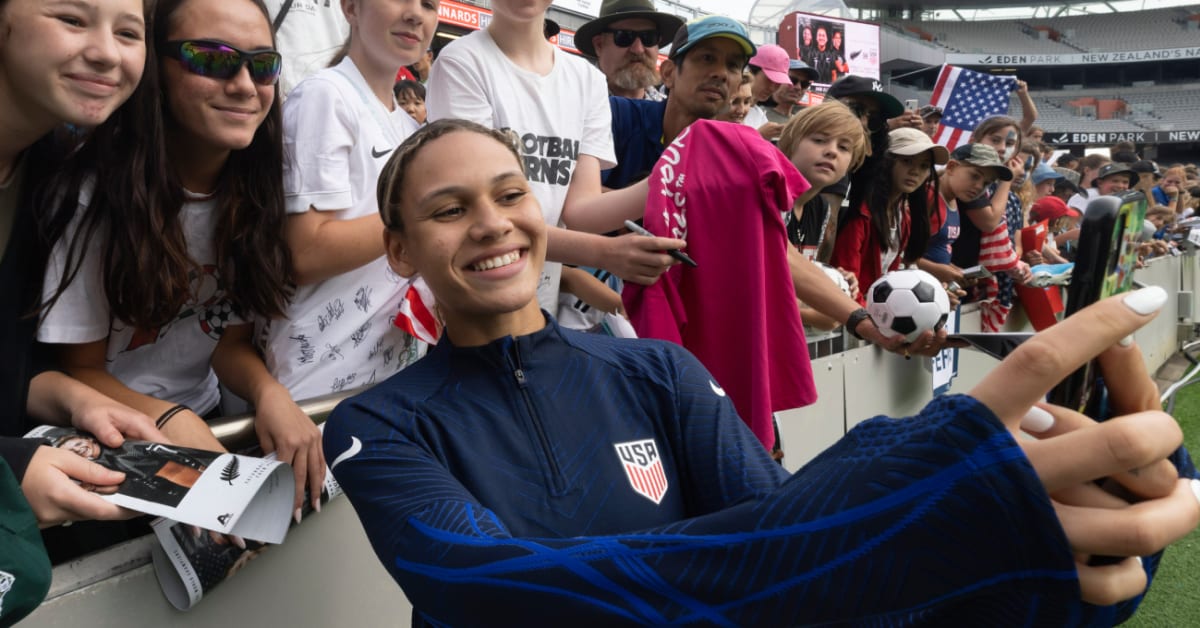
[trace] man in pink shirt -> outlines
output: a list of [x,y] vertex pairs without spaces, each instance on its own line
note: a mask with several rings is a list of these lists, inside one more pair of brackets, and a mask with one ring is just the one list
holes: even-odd
[[787,235],[780,212],[810,187],[785,155],[747,126],[700,120],[688,127],[667,147],[650,176],[650,189],[644,223],[649,232],[687,240],[687,252],[699,266],[675,265],[652,286],[626,285],[622,296],[630,319],[640,336],[670,340],[689,348],[712,373],[741,416],[769,451],[775,446],[772,412],[809,405],[816,400],[816,392],[788,260]]

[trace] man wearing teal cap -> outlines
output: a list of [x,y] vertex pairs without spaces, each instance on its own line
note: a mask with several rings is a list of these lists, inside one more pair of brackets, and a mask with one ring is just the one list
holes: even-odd
[[667,100],[659,103],[610,96],[613,121],[613,133],[618,166],[601,174],[607,188],[622,188],[645,177],[664,149],[683,129],[698,119],[711,119],[728,104],[731,94],[737,90],[746,64],[756,51],[744,26],[731,18],[720,16],[706,16],[686,23],[677,30],[669,51],[669,59],[664,61],[660,69],[665,87],[669,90]]

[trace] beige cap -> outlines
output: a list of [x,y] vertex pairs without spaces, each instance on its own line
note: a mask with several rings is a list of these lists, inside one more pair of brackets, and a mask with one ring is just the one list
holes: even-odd
[[922,131],[911,127],[903,127],[890,131],[889,136],[889,144],[888,151],[897,155],[912,156],[928,151],[932,151],[935,165],[945,165],[949,159],[949,151],[943,146],[934,143],[928,135]]

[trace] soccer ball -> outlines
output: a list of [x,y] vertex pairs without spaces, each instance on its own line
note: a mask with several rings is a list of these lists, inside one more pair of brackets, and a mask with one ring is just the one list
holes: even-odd
[[946,322],[950,311],[949,298],[940,282],[929,273],[915,268],[888,272],[872,284],[867,294],[867,310],[883,335],[890,337],[900,335],[904,337],[906,342],[911,342],[926,330],[940,330]]
[[850,296],[850,288],[849,284],[841,272],[834,268],[825,264],[818,262],[812,262],[819,268],[833,281],[846,296]]

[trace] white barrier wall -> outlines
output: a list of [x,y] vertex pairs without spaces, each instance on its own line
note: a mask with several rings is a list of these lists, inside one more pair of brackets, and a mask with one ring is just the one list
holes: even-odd
[[[331,501],[322,512],[291,531],[285,545],[267,551],[187,613],[176,612],[163,598],[149,563],[149,537],[55,568],[51,597],[20,626],[76,626],[125,628],[129,626],[277,626],[295,628],[326,626],[409,626],[411,607],[375,557],[347,499]],[[853,425],[875,415],[907,416],[916,413],[933,396],[929,359],[903,357],[866,346],[815,359],[813,368],[820,399],[810,407],[779,413],[779,424],[786,455],[784,465],[793,472],[840,437]],[[1162,286],[1172,293],[1191,291],[1185,300],[1195,312],[1199,275],[1196,255],[1155,260],[1134,275],[1139,282]],[[1134,336],[1143,349],[1149,371],[1154,372],[1179,348],[1179,304],[1172,298],[1157,319]],[[973,350],[961,350],[952,392],[965,392],[997,363],[994,358]],[[960,329],[967,331],[979,330],[978,313],[963,315]]]
[[[329,502],[321,512],[291,530],[284,545],[266,551],[186,613],[175,610],[162,594],[149,561],[150,536],[55,569],[51,597],[19,626],[48,627],[128,628],[138,626],[302,628],[313,627],[406,627],[411,625],[411,605],[374,555],[349,501],[343,497]],[[88,585],[75,588],[113,564],[115,574]]]

